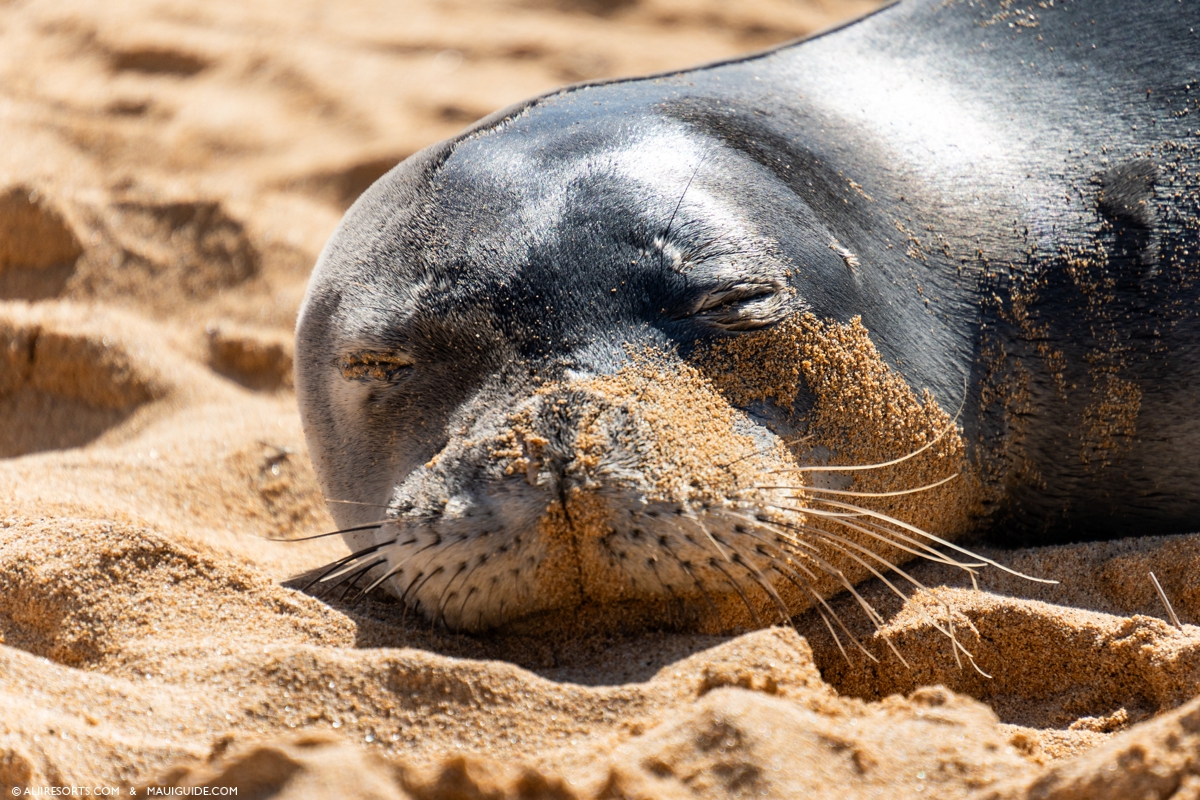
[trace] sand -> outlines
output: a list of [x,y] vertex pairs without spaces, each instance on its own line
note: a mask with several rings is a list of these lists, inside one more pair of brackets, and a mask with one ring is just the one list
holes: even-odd
[[[288,579],[346,552],[340,541],[279,542],[332,528],[309,464],[291,387],[291,330],[310,266],[346,206],[392,163],[496,108],[568,81],[681,67],[785,41],[869,8],[871,3],[828,0],[531,0],[375,2],[132,0],[116,3],[0,1],[0,785],[22,797],[64,787],[139,796],[236,786],[238,797],[488,798],[881,797],[1080,798],[1200,797],[1200,636],[1199,539],[1186,536],[984,554],[1059,584],[1035,584],[987,569],[977,593],[955,571],[929,564],[912,571],[928,588],[901,602],[875,582],[861,591],[881,609],[902,664],[845,595],[832,603],[880,660],[841,656],[817,616],[801,616],[796,626],[714,636],[682,633],[594,634],[579,630],[468,638],[433,628],[380,598],[353,606],[300,593]],[[934,622],[950,621],[981,670],[959,664]],[[1170,625],[1148,576],[1154,570],[1185,625]]]

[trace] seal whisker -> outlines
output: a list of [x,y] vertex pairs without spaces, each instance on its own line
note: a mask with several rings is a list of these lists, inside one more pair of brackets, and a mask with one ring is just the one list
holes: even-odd
[[[367,563],[355,572],[337,583],[331,584],[330,591],[344,584],[343,590],[339,597],[339,602],[344,601],[357,584],[359,580],[378,564],[386,562],[386,558],[381,558],[375,561]],[[355,603],[362,598],[365,593],[360,593],[354,600]]]
[[794,507],[790,506],[769,505],[765,507],[777,508],[783,510],[807,514],[812,514],[824,518],[861,519],[864,515],[860,513],[852,512],[837,512],[821,509],[817,509],[807,506]]
[[960,473],[956,473],[941,480],[918,487],[887,492],[866,492],[847,490],[839,490],[808,486],[770,485],[755,485],[754,489],[781,490],[796,490],[808,493],[816,493],[841,496],[860,497],[872,497],[877,498],[901,496],[915,494],[930,490],[941,486],[958,477]]
[[705,535],[723,557],[727,561],[731,561],[730,557],[724,550],[717,540],[703,524],[690,508],[686,508],[686,514],[683,516],[697,526]]
[[[892,529],[860,518],[857,523],[848,522],[845,518],[831,518],[844,527],[859,531],[899,549],[913,554],[928,561],[954,567],[966,573],[971,580],[973,589],[978,590],[978,570],[988,566],[985,562],[979,561],[971,562],[959,560],[942,552],[927,544],[906,535],[901,531]],[[916,553],[902,543],[910,542],[921,551]]]
[[1160,600],[1166,609],[1170,619],[1177,629],[1182,630],[1182,625],[1173,608],[1165,592],[1162,588],[1158,580],[1153,571],[1148,573],[1158,595]]
[[747,515],[732,513],[728,515],[742,519],[749,523],[752,527],[770,531],[786,538],[793,544],[800,549],[793,554],[809,559],[823,571],[834,577],[838,577],[845,585],[847,580],[841,570],[829,563],[821,557],[820,550],[814,545],[779,529],[772,523],[756,519]]
[[764,474],[772,474],[794,472],[845,472],[881,469],[902,463],[915,457],[933,446],[952,430],[957,430],[957,420],[963,409],[961,404],[952,421],[944,427],[929,441],[920,447],[900,457],[887,461],[863,465],[847,465],[843,466],[825,465],[798,466],[777,470],[769,470]]
[[[365,559],[358,559],[344,565],[336,571],[321,578],[319,582],[324,583],[332,582],[333,587],[340,584],[345,575],[361,567]],[[387,558],[381,555],[377,555],[369,560],[373,563],[378,563]]]
[[455,572],[442,588],[442,596],[439,602],[438,613],[438,617],[445,625],[445,605],[455,595],[450,590],[453,584],[463,573],[468,572],[469,561],[463,561]]
[[853,596],[868,618],[877,629],[885,626],[885,621],[872,604],[862,596],[844,574],[841,570],[835,568],[823,559],[812,559],[828,574],[838,579],[846,590]]
[[853,666],[853,665],[847,654],[828,617],[823,609],[818,608],[817,611],[819,615],[832,637],[834,642],[848,665]]
[[[480,630],[483,626],[483,619],[485,610],[489,608],[492,594],[499,580],[496,575],[492,575],[491,579],[488,584],[487,594],[477,610],[475,620],[475,630]],[[465,602],[464,604],[464,612],[465,610]]]
[[331,595],[336,589],[347,584],[351,584],[368,571],[379,564],[385,562],[386,558],[380,556],[364,561],[358,561],[342,569],[335,575],[322,580],[321,595]]
[[505,609],[508,604],[508,596],[501,596],[500,601],[498,608],[498,614],[502,617]]
[[787,606],[777,591],[753,561],[744,557],[737,549],[729,545],[735,556],[735,562],[752,574],[756,581],[768,595],[780,613],[784,625],[792,625],[791,615]]
[[[970,562],[960,561],[939,551],[935,548],[925,543],[907,536],[900,531],[893,530],[882,526],[869,524],[864,521],[860,524],[847,521],[845,517],[831,517],[831,521],[850,529],[854,530],[897,549],[928,561],[953,567],[967,573],[971,579],[974,587],[979,588],[976,584],[977,570],[988,565],[983,562]],[[824,532],[828,532],[823,529],[813,528]]]
[[1035,582],[1046,584],[1058,584],[1057,580],[1040,578],[1019,572],[955,544],[934,534],[928,532],[885,514],[861,507],[834,500],[822,498],[813,498],[825,504],[858,512],[868,516],[897,526],[968,556],[984,562],[1014,576]]
[[688,191],[695,178],[698,174],[705,161],[715,149],[715,145],[704,152],[698,162],[682,192],[665,229],[661,238],[664,245],[666,244],[674,221],[680,209]]
[[[934,562],[958,568],[968,573],[974,582],[975,570],[988,565],[981,562],[961,562],[939,551],[927,544],[897,531],[873,525],[863,527],[846,521],[846,516],[836,515],[836,516],[824,517],[916,556]],[[805,513],[810,509],[768,504],[764,507],[801,513]],[[909,548],[905,543],[913,545]],[[869,524],[863,521],[864,526]]]
[[[874,531],[863,528],[856,524],[850,523],[841,518],[834,518],[834,522],[884,542],[903,551],[936,563],[955,567],[967,573],[970,578],[973,590],[979,590],[979,583],[977,578],[976,567],[988,566],[988,564],[967,564],[952,558],[921,542],[915,541],[897,531],[871,525]],[[856,543],[835,534],[831,531],[815,528],[811,528],[806,525],[797,525],[793,523],[780,523],[794,529],[802,529],[827,541],[832,537],[853,547],[886,565],[919,589],[925,590],[924,584],[919,582],[898,566],[868,548],[864,548]],[[889,581],[861,560],[846,552],[847,556],[852,558],[891,588],[899,595],[907,600],[906,596],[892,586]],[[895,541],[887,536],[894,536],[902,540],[911,541],[926,552],[915,552]],[[934,627],[938,627],[936,623],[929,620]],[[946,631],[941,631],[945,633],[950,634]]]
[[377,579],[363,590],[361,594],[366,595],[383,583],[403,570],[405,564],[401,563],[387,570]]
[[[883,641],[893,653],[907,669],[912,669],[912,666],[905,657],[900,654],[900,650],[896,649],[895,643],[892,642],[892,637],[887,636],[887,626],[884,626],[882,617],[877,613],[873,617],[869,613],[868,618]],[[774,559],[772,565],[777,573],[779,571],[778,566],[775,566],[775,562],[779,559]],[[780,553],[784,553],[780,547],[776,546]],[[869,606],[870,610],[874,613],[875,608]]]
[[[871,550],[831,532],[805,526],[797,526],[806,532],[820,537],[829,546],[842,553],[859,564],[887,586],[897,597],[906,602],[911,598],[876,568],[853,553],[849,548],[859,551],[887,566],[901,576],[919,590],[929,592],[928,587],[896,565]],[[953,640],[954,636],[952,627],[948,629],[942,627],[934,620],[918,609],[918,613],[933,627],[944,635]],[[880,618],[875,624],[882,630],[884,621]]]
[[710,567],[722,573],[726,580],[734,590],[750,613],[756,627],[762,627],[762,621],[760,616],[743,591],[739,582],[733,579],[731,575],[727,572],[717,559],[710,557],[709,562]]
[[[469,589],[463,597],[463,601],[460,605],[457,619],[463,620],[466,610],[466,606],[471,596],[479,591],[477,584],[472,583]],[[482,553],[477,556],[475,565],[466,577],[472,576],[487,563],[488,557],[488,553]]]
[[898,567],[892,562],[869,549],[836,534],[813,527],[787,524],[785,527],[820,537],[833,547],[858,563],[886,585],[894,593],[903,600],[907,601],[909,597],[874,566],[848,550],[848,548],[864,553],[897,573],[918,589],[927,589],[922,583]]
[[381,521],[361,524],[341,529],[303,537],[283,539],[276,539],[273,541],[292,542],[298,542],[309,541],[322,538],[350,533],[377,529],[395,520],[386,519]]
[[[681,610],[686,608],[686,603],[662,577],[658,572],[657,559],[651,558],[647,560],[647,566],[658,582],[663,591],[673,600],[677,610]],[[678,562],[682,563],[678,555],[667,546],[664,551]],[[632,579],[632,574],[622,565],[617,567]]]
[[[926,544],[905,535],[899,531],[876,524],[868,523],[863,517],[880,516],[866,509],[847,505],[846,507],[859,509],[857,513],[832,512],[807,506],[798,508],[788,506],[770,505],[768,507],[816,516],[822,518],[836,520],[859,519],[865,525],[869,525],[877,533],[910,542],[926,551],[922,557],[929,560],[958,567],[968,572],[972,579],[973,587],[978,589],[974,569],[991,565],[1017,576],[1033,581],[1053,584],[1058,582],[1048,579],[1040,579],[1010,570],[969,550],[953,545],[928,532],[903,523],[886,515],[882,515],[883,519],[915,532],[933,541],[947,545],[964,554],[980,560],[980,563],[959,562],[949,557]],[[895,540],[886,540],[895,547],[902,547]],[[869,531],[862,531],[871,535]]]
[[[469,568],[463,576],[464,581],[468,579],[478,571],[487,561],[487,553],[476,556],[475,565]],[[477,592],[478,588],[475,584],[471,584],[462,601],[457,619],[462,620],[469,597]],[[445,625],[452,628],[445,618],[445,609],[450,597],[443,601],[439,615]],[[455,574],[443,589],[444,594],[448,591],[458,574]],[[469,560],[461,565],[460,573],[469,566]],[[455,591],[451,596],[459,593]]]
[[[873,625],[890,650],[895,654],[898,659],[906,668],[911,669],[911,666],[899,651],[886,633],[886,623],[874,608],[865,599],[860,597],[852,588],[850,590],[866,614],[869,620]],[[785,572],[781,568],[781,562],[777,557],[772,556],[768,553],[763,553],[772,559],[771,564],[773,569],[778,572],[797,586],[807,591],[815,596],[817,596],[810,586],[805,586],[802,587]],[[786,551],[775,542],[749,531],[748,534],[769,546],[774,548],[782,555],[786,555]],[[786,542],[793,543],[799,541],[794,537],[788,536],[781,532],[779,534]],[[782,566],[791,571],[790,560],[785,560],[782,564]],[[859,647],[876,661],[875,657],[860,644]],[[907,597],[901,592],[893,587],[891,588],[907,601]],[[845,627],[839,616],[831,610],[838,622]],[[825,620],[827,626],[828,628],[828,620]],[[864,565],[869,569],[869,565]],[[882,578],[885,582],[887,578]],[[822,611],[822,616],[824,619],[824,614]],[[836,634],[834,634],[835,638],[836,643]]]
[[[460,620],[464,619],[466,607],[472,596],[478,593],[478,586],[473,584],[468,589],[463,596],[463,599],[458,611],[457,619]],[[478,569],[477,565],[476,570],[472,570],[472,573]],[[443,621],[445,625],[445,619],[443,616]]]
[[376,580],[362,591],[363,595],[367,594],[389,579],[403,570],[406,565],[406,562],[402,562],[388,569]]
[[[901,599],[907,602],[910,598],[872,565],[851,552],[849,548],[859,551],[887,566],[900,575],[919,590],[929,592],[928,587],[902,569],[873,551],[834,533],[817,528],[787,524],[789,528],[801,529],[808,533],[818,536],[829,546],[842,553],[862,566],[882,582]],[[951,640],[957,662],[960,649],[974,665],[974,655],[957,640],[952,625],[944,627],[918,607],[915,611],[933,628]],[[884,621],[876,614],[877,619],[871,619],[883,635]],[[948,604],[942,603],[948,614],[952,613]],[[903,661],[903,657],[897,652],[897,656]],[[887,640],[886,635],[882,637]]]
[[[329,565],[329,569],[322,573],[315,583],[324,583],[330,581],[335,581],[347,572],[361,565],[363,560],[373,554],[395,545],[401,539],[397,535],[396,539],[383,542],[378,542],[370,547],[366,547],[355,553],[349,555],[345,558],[338,559]],[[417,540],[410,540],[406,542],[400,542],[401,546],[410,545]]]
[[[875,627],[879,635],[901,663],[910,670],[911,666],[899,651],[886,632],[886,627],[882,618],[876,613],[873,618],[869,613],[868,618]],[[786,551],[775,543],[771,542],[765,538],[751,533],[750,535],[773,547],[786,558]],[[778,557],[772,557],[772,568],[781,574],[785,574],[778,568]]]
[[[847,579],[843,573],[822,559],[814,558],[815,563],[832,576],[837,578],[863,610],[866,616],[875,627],[883,640],[905,666],[911,669],[910,665],[906,659],[895,646],[887,635],[886,630],[887,623],[875,607],[859,593]],[[847,558],[850,558],[878,577],[903,600],[907,601],[908,597],[885,578],[879,572],[852,553],[841,547],[836,542],[830,541],[823,536],[827,532],[816,529],[811,529],[811,533],[820,534],[828,547],[832,547],[837,551],[845,554]],[[801,542],[798,537],[774,528],[770,525],[760,523],[755,527],[765,530],[771,530],[783,540],[798,546]],[[748,535],[753,536],[760,541],[765,542],[770,546],[778,548],[779,546],[764,537],[748,531]],[[943,634],[947,632],[930,619],[932,625]],[[803,565],[796,564],[796,566],[811,574]],[[880,558],[883,563],[896,568],[885,559]],[[834,614],[834,618],[841,624],[840,616]],[[919,582],[913,581],[920,588],[924,588]],[[807,542],[802,542],[806,547],[810,547]],[[870,554],[876,558],[874,554]]]
[[[401,602],[407,603],[407,593],[415,587],[417,592],[431,579],[444,571],[443,567],[439,565],[434,570],[427,574],[423,571],[419,571],[400,598]],[[414,600],[419,608],[421,604],[421,600],[414,595]],[[367,589],[368,592],[375,587],[372,586]],[[397,571],[402,568],[397,566]],[[426,576],[422,581],[422,575]],[[416,583],[420,580],[419,584]]]
[[[967,658],[973,668],[982,676],[990,680],[994,677],[980,668],[974,657],[956,638],[952,637],[951,641]],[[953,613],[951,608],[948,604],[942,603],[943,607],[947,613],[948,625],[953,632]],[[971,622],[967,617],[968,625],[978,638],[979,632]],[[962,666],[957,651],[953,651],[954,652],[956,663],[961,671]]]
[[[872,621],[882,624],[882,618],[870,603],[858,593],[853,584],[842,571],[821,557],[815,546],[800,540],[770,524],[741,515],[731,514],[746,519],[753,527],[780,535],[803,549],[795,554],[808,559],[829,575],[837,579],[847,591],[849,591]],[[805,571],[815,583],[817,579],[816,575],[796,561],[795,566]],[[810,592],[819,597],[810,587]],[[835,613],[835,618],[841,620]]]
[[314,585],[321,581],[332,572],[353,561],[367,557],[377,552],[384,547],[394,544],[394,540],[390,542],[378,543],[351,553],[318,569],[325,571],[320,572],[299,590],[305,593]]
[[715,603],[705,588],[704,585],[695,574],[691,567],[691,563],[681,558],[672,551],[668,549],[668,551],[676,561],[684,572],[692,581],[708,605],[714,619],[720,618],[719,612]]
[[[802,580],[798,574],[793,578],[780,568],[777,563],[772,566],[799,589],[813,598],[817,604],[816,608],[829,629],[838,647],[848,664],[851,662],[830,622],[829,617],[833,619],[857,648],[872,661],[878,663],[878,658],[868,649],[859,640],[847,627],[841,617],[815,589],[806,581]],[[799,563],[794,562],[783,564],[789,573],[793,567],[803,570],[814,583],[818,579],[811,570]]]
[[[407,561],[403,561],[392,568],[388,569],[375,581],[360,593],[364,596],[395,575],[402,571],[407,564]],[[419,548],[408,556],[408,560],[432,548],[442,544],[442,538],[439,534],[429,543]],[[404,545],[415,544],[417,540],[415,538],[401,544]],[[400,600],[403,602],[403,595]],[[395,545],[395,540],[391,543]],[[437,569],[440,571],[441,567]]]

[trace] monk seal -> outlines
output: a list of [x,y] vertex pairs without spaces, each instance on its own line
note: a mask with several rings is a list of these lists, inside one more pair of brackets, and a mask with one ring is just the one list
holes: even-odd
[[477,631],[577,609],[647,603],[691,609],[690,625],[729,619],[733,606],[792,614],[855,582],[919,556],[980,568],[957,544],[976,538],[1029,543],[1194,530],[1200,520],[1200,305],[1200,157],[1200,6],[1166,0],[1001,4],[913,0],[794,45],[682,72],[569,87],[508,108],[400,163],[354,203],[319,257],[298,322],[295,385],[315,469],[352,553],[322,572],[323,580],[390,591],[407,606],[456,630]]

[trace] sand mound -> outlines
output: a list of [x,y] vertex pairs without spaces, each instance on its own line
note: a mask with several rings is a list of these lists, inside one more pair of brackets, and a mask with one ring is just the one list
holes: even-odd
[[157,201],[144,200],[124,200],[112,204],[109,220],[113,237],[121,247],[121,263],[117,270],[105,270],[102,280],[106,288],[129,292],[135,282],[143,284],[138,289],[159,283],[195,297],[205,297],[223,288],[233,286],[253,276],[258,271],[259,255],[246,236],[243,225],[229,215],[220,202],[208,200]]
[[0,299],[41,299],[57,295],[73,273],[76,262],[83,250],[72,229],[57,209],[34,189],[27,186],[15,186],[0,195]]
[[9,524],[0,539],[0,559],[6,567],[0,579],[0,634],[5,644],[70,667],[104,666],[107,673],[129,672],[132,654],[141,645],[158,652],[176,648],[204,656],[234,636],[240,643],[266,645],[296,642],[347,644],[351,632],[321,605],[279,587],[261,575],[196,554],[149,532],[107,522],[58,518],[52,523]]
[[[310,267],[345,206],[396,161],[489,111],[565,81],[664,69],[733,54],[806,32],[871,4],[656,0],[307,5],[278,3],[49,0],[0,8],[0,491],[0,788],[21,788],[238,786],[240,797],[571,798],[793,797],[1098,798],[1200,796],[1199,628],[1169,626],[1147,573],[1154,571],[1186,624],[1200,619],[1200,536],[1185,536],[984,554],[1059,584],[1035,584],[988,570],[977,594],[954,572],[926,564],[912,573],[929,588],[904,601],[876,583],[861,590],[883,612],[900,661],[846,596],[833,602],[878,662],[851,651],[848,664],[815,616],[798,619],[798,627],[720,636],[604,633],[597,619],[554,620],[503,636],[465,637],[432,628],[386,600],[314,599],[293,578],[346,553],[340,541],[270,542],[329,530],[291,393],[291,330]],[[949,622],[986,677],[955,655],[942,632]]]
[[214,370],[248,388],[256,390],[273,390],[291,387],[293,378],[293,338],[280,330],[257,328],[233,323],[213,322],[205,328],[209,338],[208,364]]
[[131,416],[138,407],[153,400],[164,391],[153,379],[141,373],[128,351],[102,328],[82,329],[75,320],[68,324],[62,315],[44,315],[19,306],[6,315],[0,310],[0,362],[0,413],[9,423],[0,430],[0,458],[10,458],[34,452],[82,446],[96,439]]

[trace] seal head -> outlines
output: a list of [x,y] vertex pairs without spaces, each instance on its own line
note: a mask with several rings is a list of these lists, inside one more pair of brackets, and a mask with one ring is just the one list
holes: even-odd
[[[797,466],[814,464],[815,443],[805,440],[817,401],[800,376],[800,359],[828,333],[810,312],[849,320],[866,305],[848,249],[854,228],[828,229],[814,209],[768,169],[729,141],[735,130],[704,133],[678,115],[646,114],[631,122],[590,104],[562,102],[513,111],[450,147],[435,148],[401,165],[372,188],[348,214],[317,266],[299,328],[298,388],[315,464],[342,527],[368,527],[348,537],[361,557],[348,563],[416,607],[456,628],[481,629],[540,612],[594,602],[689,598],[714,609],[751,586],[766,601],[788,610],[863,573],[863,565],[834,566],[838,553],[813,554],[794,564],[798,527],[813,521],[798,509],[796,491],[812,483]],[[921,403],[861,336],[858,368],[877,368],[876,402],[889,390],[900,396],[890,446],[866,448],[878,460],[905,455],[944,433],[950,421],[929,398]],[[962,450],[956,433],[941,440],[910,478],[946,478]],[[828,186],[829,178],[814,165],[809,174]],[[862,393],[865,374],[844,388]],[[838,445],[843,460],[859,454]]]

